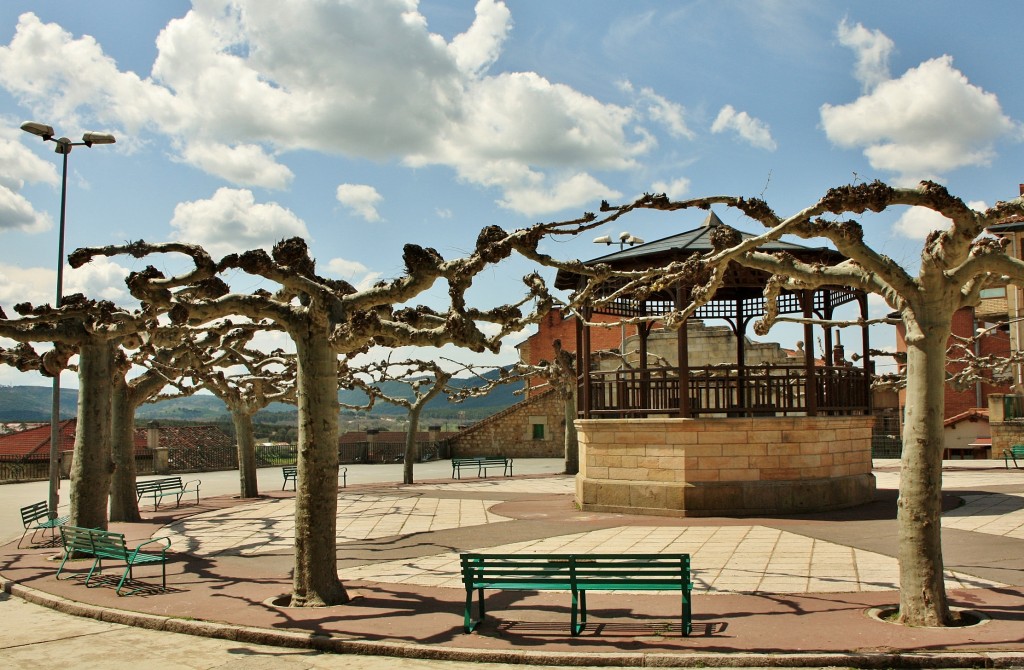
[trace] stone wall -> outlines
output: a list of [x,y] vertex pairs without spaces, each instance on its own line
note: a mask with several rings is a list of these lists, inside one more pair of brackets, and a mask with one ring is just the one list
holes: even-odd
[[[737,356],[736,338],[729,326],[708,326],[700,319],[690,319],[687,323],[688,360],[691,367],[697,367],[720,364],[735,364]],[[791,358],[779,343],[754,341],[747,338],[745,345],[745,361],[746,365],[779,364],[804,365],[803,353],[797,358]],[[654,366],[666,364],[653,358],[658,357],[671,366],[677,365],[677,332],[656,329],[651,332],[648,339],[649,365]],[[639,363],[639,338],[632,336],[625,341],[630,363],[636,367]]]
[[[502,456],[509,457],[560,458],[564,457],[564,413],[563,404],[557,393],[549,389],[508,408],[461,431],[450,439],[451,457]],[[538,433],[536,426],[544,426]]]
[[777,417],[726,419],[662,419],[580,420],[576,422],[580,444],[580,471],[576,481],[576,500],[584,510],[674,516],[745,516],[830,510],[872,501],[875,489],[871,460],[872,416],[850,417]]

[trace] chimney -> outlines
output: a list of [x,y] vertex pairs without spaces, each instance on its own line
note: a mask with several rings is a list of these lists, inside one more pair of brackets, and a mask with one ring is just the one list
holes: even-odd
[[1024,196],[1024,184],[1019,184],[1019,191],[1021,196]]

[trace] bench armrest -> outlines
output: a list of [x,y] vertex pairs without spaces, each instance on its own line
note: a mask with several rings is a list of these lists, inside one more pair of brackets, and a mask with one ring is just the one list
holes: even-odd
[[147,545],[157,543],[163,543],[164,545],[160,550],[161,554],[165,554],[172,544],[170,537],[159,537],[157,538],[152,538],[137,545],[131,552],[132,558],[140,552],[140,550]]
[[188,489],[190,484],[195,484],[195,490],[198,491],[201,484],[201,480],[197,479],[193,479],[195,480],[190,480],[183,483],[182,488],[183,490]]

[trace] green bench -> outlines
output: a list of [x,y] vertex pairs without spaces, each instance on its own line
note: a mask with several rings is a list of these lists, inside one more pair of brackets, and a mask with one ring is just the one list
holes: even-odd
[[503,476],[512,476],[512,471],[513,459],[502,457],[475,457],[471,458],[452,458],[452,478],[461,479],[461,468],[477,469],[477,477],[486,477],[487,469],[501,467],[503,470]]
[[[558,590],[571,591],[571,635],[579,635],[587,624],[586,592],[594,590],[640,591],[663,590],[679,591],[681,596],[681,629],[684,637],[692,633],[690,554],[490,554],[462,553],[461,558],[462,574],[466,592],[464,628],[467,633],[473,631],[485,617],[484,593],[485,589],[535,591]],[[471,619],[473,591],[478,592],[478,619]]]
[[1023,467],[1018,462],[1018,457],[1024,462],[1024,445],[1020,444],[1011,446],[1009,449],[1003,449],[1002,453],[1004,460],[1004,464],[1007,469],[1009,468],[1009,462],[1012,458],[1015,468],[1021,469]]
[[[283,480],[282,489],[283,491],[290,480],[293,485],[293,491],[295,491],[297,487],[297,465],[287,465],[282,467]],[[342,488],[347,488],[347,467],[342,467],[338,469],[342,482]]]
[[20,548],[27,534],[32,531],[30,543],[35,543],[36,533],[49,529],[52,541],[56,539],[56,529],[66,523],[69,517],[65,516],[51,518],[47,502],[44,501],[20,508],[24,528],[24,532],[16,547]]
[[154,511],[158,508],[163,498],[169,496],[174,496],[176,501],[176,507],[180,506],[180,501],[185,494],[195,493],[197,505],[199,501],[199,488],[202,480],[191,480],[183,483],[181,477],[170,477],[160,479],[140,481],[136,483],[136,490],[139,503],[144,497],[153,499]]
[[293,491],[295,491],[297,486],[297,465],[287,465],[282,467],[282,471],[283,479],[282,490],[284,490],[288,482],[291,481],[293,485]]
[[[162,571],[162,588],[166,591],[166,553],[172,542],[166,537],[154,538],[141,543],[133,549],[129,549],[123,534],[100,530],[65,525],[60,528],[64,552],[64,556],[55,577],[60,580],[60,575],[69,559],[84,557],[94,559],[85,581],[87,588],[94,573],[98,570],[102,571],[102,561],[105,559],[124,562],[126,565],[116,589],[116,595],[130,595],[146,587],[141,587],[133,589],[124,594],[120,593],[126,581],[133,581],[133,568],[137,565],[160,564]],[[158,552],[142,552],[144,546],[162,544]]]

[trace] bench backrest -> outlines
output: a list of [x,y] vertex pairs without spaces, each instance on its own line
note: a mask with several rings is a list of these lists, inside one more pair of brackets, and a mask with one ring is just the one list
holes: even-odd
[[20,509],[24,526],[27,527],[37,521],[49,518],[49,511],[48,504],[44,501],[24,507]]
[[65,549],[68,553],[81,552],[111,558],[119,558],[127,561],[128,551],[124,534],[101,530],[69,526],[61,526],[62,541]]
[[124,535],[107,531],[95,530],[90,532],[94,554],[106,557],[112,557],[127,560],[129,553]]
[[60,529],[64,548],[70,555],[76,552],[87,553],[92,553],[93,548],[91,534],[93,529],[84,528],[73,526],[61,526]]
[[136,489],[138,494],[156,491],[162,491],[166,489],[178,489],[182,488],[182,481],[180,477],[173,477],[164,479],[141,481],[136,483]]
[[1019,444],[1011,446],[1010,451],[1016,456],[1024,456],[1024,445]]
[[520,588],[561,586],[565,588],[598,588],[613,585],[628,589],[630,585],[642,584],[649,588],[659,587],[691,589],[690,572],[690,556],[686,554],[476,554],[461,554],[463,581],[468,589],[482,581],[498,583],[507,588]]
[[297,466],[282,466],[282,471],[285,476],[295,476],[297,473]]

